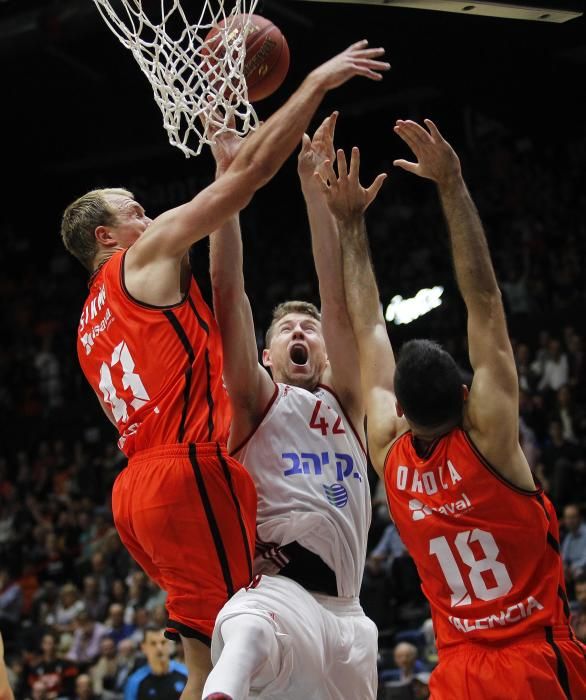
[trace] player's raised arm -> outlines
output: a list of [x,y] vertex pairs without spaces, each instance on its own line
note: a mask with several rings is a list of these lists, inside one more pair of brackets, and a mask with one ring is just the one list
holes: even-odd
[[357,348],[346,306],[344,292],[341,251],[337,223],[329,207],[319,182],[314,176],[314,172],[322,170],[325,160],[332,161],[335,157],[333,137],[338,113],[334,112],[322,122],[311,139],[305,133],[298,159],[298,172],[305,201],[310,226],[313,257],[319,283],[322,328],[328,357],[328,365],[322,377],[322,383],[332,387],[340,398],[345,409],[357,430],[363,431],[364,408],[359,375],[356,371],[358,360]]
[[[221,332],[224,355],[224,380],[234,408],[232,427],[230,433],[229,446],[239,444],[257,424],[274,391],[274,383],[265,369],[259,364],[254,324],[250,303],[245,291],[243,271],[243,253],[239,217],[235,214],[210,236],[210,272],[212,285],[214,313]],[[235,134],[225,133],[218,138],[212,150],[217,166],[216,177],[221,177],[232,161],[241,145],[243,140]]]
[[385,456],[392,441],[404,427],[404,421],[396,415],[393,379],[395,367],[394,355],[387,332],[368,244],[364,213],[375,198],[386,176],[381,173],[369,188],[362,187],[359,180],[360,155],[358,149],[354,147],[349,172],[343,151],[339,150],[337,154],[338,176],[330,165],[326,174],[328,183],[322,181],[322,187],[330,208],[338,223],[342,251],[344,286],[348,311],[358,348],[362,389],[366,406],[368,443],[372,464],[382,477]]
[[153,259],[165,257],[180,258],[193,243],[214,231],[228,218],[248,204],[254,192],[271,179],[299,142],[317,108],[328,91],[342,85],[354,76],[362,76],[375,80],[382,79],[381,71],[389,69],[388,64],[379,60],[385,52],[382,48],[368,48],[368,42],[364,40],[354,44],[310,73],[290,99],[255,132],[247,140],[225,173],[188,203],[166,212],[156,219],[134,247],[128,263],[137,268],[150,263]]
[[468,338],[470,361],[474,371],[474,378],[465,410],[465,427],[485,458],[508,479],[521,488],[534,489],[534,483],[530,470],[519,445],[518,407],[518,381],[512,349],[508,335],[505,314],[483,226],[462,175],[459,158],[431,120],[425,120],[426,129],[414,122],[399,120],[394,130],[414,152],[418,162],[396,160],[395,165],[421,177],[434,181],[437,185],[443,210],[448,227],[457,282],[468,312]]

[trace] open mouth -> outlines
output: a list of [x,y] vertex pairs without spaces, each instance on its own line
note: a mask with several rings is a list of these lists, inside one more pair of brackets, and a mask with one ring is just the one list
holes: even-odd
[[290,358],[294,365],[302,366],[306,365],[308,360],[308,353],[307,349],[304,345],[298,344],[294,344],[290,349]]

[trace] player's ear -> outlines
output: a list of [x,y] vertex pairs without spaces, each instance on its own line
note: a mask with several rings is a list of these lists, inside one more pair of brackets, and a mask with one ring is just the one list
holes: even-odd
[[395,403],[396,412],[398,417],[401,418],[404,416],[404,412],[401,405],[397,399]]
[[113,237],[111,229],[109,227],[102,225],[98,225],[95,230],[95,237],[98,243],[106,247],[112,247],[118,245],[117,241]]
[[265,348],[262,353],[262,362],[264,367],[270,367],[272,366],[272,362],[270,356],[270,350]]
[[467,401],[467,400],[469,396],[469,390],[467,385],[463,384],[462,387],[462,397],[464,402]]

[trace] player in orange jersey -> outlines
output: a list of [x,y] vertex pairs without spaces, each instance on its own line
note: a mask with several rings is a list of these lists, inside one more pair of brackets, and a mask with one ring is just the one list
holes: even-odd
[[363,213],[373,196],[358,183],[359,155],[355,149],[348,173],[343,152],[338,152],[338,177],[331,167],[323,187],[340,227],[347,303],[359,350],[362,381],[367,408],[368,441],[372,463],[385,482],[391,514],[418,569],[424,591],[430,602],[440,661],[430,680],[431,696],[437,700],[487,699],[549,700],[586,698],[586,649],[577,641],[569,623],[556,515],[552,505],[535,482],[519,444],[518,413],[518,381],[502,303],[481,221],[463,180],[458,157],[431,121],[426,120],[427,129],[411,121],[398,121],[395,130],[416,155],[417,162],[395,161],[396,166],[436,182],[448,227],[457,282],[467,308],[469,353],[474,375],[470,391],[463,384],[453,357],[431,340],[413,340],[403,346],[396,367],[369,255]]
[[228,456],[225,448],[230,420],[229,404],[222,382],[222,352],[217,326],[190,274],[186,255],[191,245],[211,232],[249,203],[253,193],[274,175],[299,141],[326,92],[359,75],[378,80],[389,65],[378,60],[385,50],[369,48],[363,40],[312,71],[291,99],[247,140],[225,173],[190,201],[151,220],[130,192],[122,189],[93,190],[69,206],[63,216],[62,235],[66,247],[91,271],[90,294],[79,322],[78,353],[83,370],[106,413],[120,432],[120,446],[129,457],[129,465],[119,476],[113,490],[113,516],[122,541],[140,565],[167,593],[170,633],[182,637],[189,676],[182,698],[199,698],[210,666],[209,642],[216,614],[230,595],[250,581],[256,501],[253,483],[240,464]]

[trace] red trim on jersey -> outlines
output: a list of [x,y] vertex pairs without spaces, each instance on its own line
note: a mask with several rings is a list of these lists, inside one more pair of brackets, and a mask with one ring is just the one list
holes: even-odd
[[364,445],[360,436],[354,426],[352,422],[348,416],[340,399],[334,390],[330,387],[324,384],[318,383],[317,387],[321,388],[331,393],[338,403],[347,422],[355,435],[364,454],[367,455],[367,451]]
[[519,494],[531,497],[539,497],[544,490],[541,486],[534,490],[524,489],[515,485],[505,477],[499,473],[497,469],[491,465],[478,449],[466,431],[462,430],[462,433],[475,455],[483,466],[505,485],[507,486]]
[[120,282],[121,288],[128,300],[144,309],[158,311],[172,309],[176,308],[184,304],[190,296],[190,292],[193,278],[190,273],[187,289],[182,299],[178,302],[168,305],[155,305],[140,301],[131,295],[126,286],[125,279],[125,273],[124,269],[125,257],[128,250],[127,248],[122,254],[122,260],[120,266]]
[[269,411],[276,399],[278,395],[278,386],[275,382],[275,386],[273,394],[262,413],[258,422],[252,429],[242,442],[229,452],[232,457],[237,452],[243,448],[250,440],[258,429],[264,420]]

